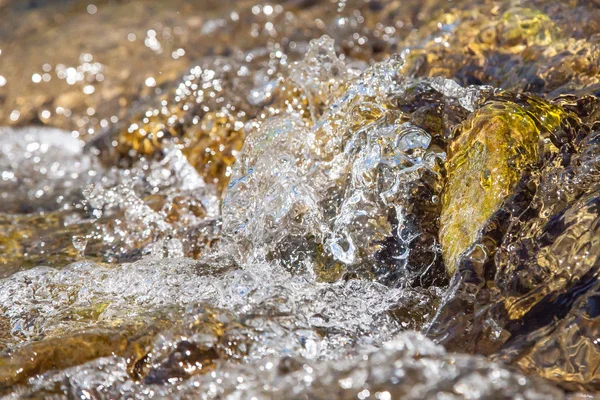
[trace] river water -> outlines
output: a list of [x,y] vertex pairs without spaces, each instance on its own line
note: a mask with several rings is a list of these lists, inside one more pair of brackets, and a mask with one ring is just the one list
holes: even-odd
[[600,280],[600,207],[600,4],[588,1],[401,1],[367,0],[258,2],[254,1],[22,1],[0,0],[0,363],[0,395],[7,399],[32,398],[381,399],[588,399],[600,389]]

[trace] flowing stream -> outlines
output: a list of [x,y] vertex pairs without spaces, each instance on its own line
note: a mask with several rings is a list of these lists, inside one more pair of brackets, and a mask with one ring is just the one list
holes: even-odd
[[0,0],[0,397],[4,399],[496,399],[593,399],[600,390],[600,4],[594,1],[490,0],[447,1],[437,0],[252,1],[68,0],[26,1]]

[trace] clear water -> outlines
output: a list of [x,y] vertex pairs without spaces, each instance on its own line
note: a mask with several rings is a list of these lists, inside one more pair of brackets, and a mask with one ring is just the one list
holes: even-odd
[[[19,17],[0,31],[0,124],[0,255],[0,394],[10,398],[129,398],[326,399],[591,398],[597,387],[597,255],[597,99],[593,92],[598,57],[593,20],[585,18],[570,31],[587,4],[530,3],[472,2],[436,10],[435,2],[399,5],[394,2],[170,4],[49,2],[32,8],[0,1],[0,13]],[[76,44],[51,54],[69,39],[86,44],[76,67],[50,60],[73,59]],[[22,69],[16,68],[22,49],[28,49]],[[108,29],[104,41],[89,35]]]

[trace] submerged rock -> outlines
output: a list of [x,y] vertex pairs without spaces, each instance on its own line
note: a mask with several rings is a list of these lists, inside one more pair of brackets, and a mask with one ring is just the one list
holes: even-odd
[[[90,363],[61,372],[48,373],[32,380],[29,389],[19,389],[16,395],[7,398],[46,396],[63,393],[73,394],[86,393],[95,396],[144,398],[151,392],[153,397],[183,399],[200,397],[249,398],[274,399],[278,398],[301,399],[351,399],[370,396],[382,399],[398,398],[409,399],[434,399],[444,396],[458,398],[511,399],[517,396],[524,399],[539,399],[544,398],[563,399],[566,395],[537,378],[528,378],[478,356],[450,355],[443,349],[417,333],[408,332],[397,336],[380,349],[360,348],[353,359],[318,362],[302,357],[267,357],[263,360],[240,365],[231,364],[206,375],[197,375],[174,386],[163,386],[155,382],[133,385],[125,373],[126,360],[118,357],[106,357]],[[124,384],[129,388],[121,393],[118,387]],[[56,389],[66,383],[66,392]]]
[[[534,372],[548,379],[561,381],[564,386],[573,390],[584,389],[598,390],[600,386],[600,373],[594,368],[589,368],[600,355],[596,343],[600,327],[598,296],[600,285],[597,278],[600,271],[600,254],[597,250],[600,212],[600,197],[597,191],[583,197],[565,210],[551,217],[546,224],[528,238],[521,238],[512,244],[512,252],[503,251],[501,255],[503,271],[495,278],[503,294],[508,320],[505,328],[510,334],[510,338],[501,350],[499,358],[515,364],[528,373]],[[513,256],[516,252],[528,256],[518,259]]]
[[515,92],[530,92],[540,94],[550,94],[550,98],[566,93],[586,93],[597,91],[599,82],[597,73],[600,56],[597,21],[599,9],[590,2],[578,2],[538,1],[534,0],[520,2],[496,1],[468,1],[454,4],[437,12],[431,21],[412,33],[408,39],[409,49],[406,53],[407,62],[406,73],[421,76],[438,76],[452,77],[462,84],[487,84]]
[[[475,112],[457,128],[456,137],[448,147],[447,177],[442,198],[442,207],[440,219],[440,240],[443,250],[445,266],[448,273],[453,274],[464,253],[480,239],[481,233],[490,218],[513,193],[517,184],[537,163],[546,146],[544,142],[552,131],[558,127],[565,112],[540,100],[523,97],[518,97],[514,99],[523,105],[505,99],[491,100]],[[475,249],[470,249],[472,255],[477,253]]]
[[597,253],[594,249],[597,213],[598,161],[595,126],[584,121],[590,117],[589,110],[578,108],[581,118],[565,113],[551,125],[555,130],[547,137],[552,144],[531,168],[485,224],[480,236],[458,262],[451,286],[429,330],[429,334],[448,347],[486,354],[514,364],[528,373],[534,372],[571,390],[598,390],[598,374],[589,365],[596,356],[593,344],[598,326],[594,312],[594,299],[596,295]]

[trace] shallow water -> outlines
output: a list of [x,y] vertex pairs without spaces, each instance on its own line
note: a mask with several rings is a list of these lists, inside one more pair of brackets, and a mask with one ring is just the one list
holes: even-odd
[[285,398],[324,399],[593,398],[600,386],[598,275],[599,108],[600,8],[594,2],[524,1],[293,1],[277,3],[191,1],[11,2],[0,2],[0,87],[0,395],[9,398]]

